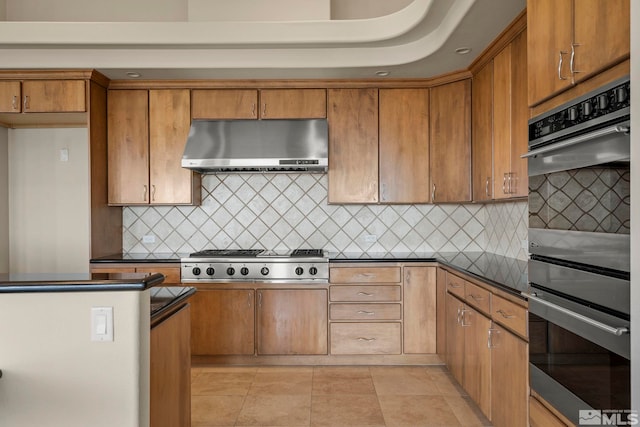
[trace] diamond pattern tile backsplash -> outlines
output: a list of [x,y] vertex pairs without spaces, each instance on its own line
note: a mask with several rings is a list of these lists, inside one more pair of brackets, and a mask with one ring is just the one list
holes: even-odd
[[[270,249],[321,248],[338,253],[371,252],[411,252],[487,251],[526,260],[526,252],[520,243],[527,237],[527,204],[523,202],[482,205],[470,204],[444,205],[328,205],[327,200],[327,174],[297,174],[234,174],[204,175],[202,181],[202,205],[197,207],[175,206],[141,207],[124,207],[123,212],[123,252],[128,253],[187,253],[209,248],[261,248]],[[155,243],[143,243],[143,236],[155,235]]]

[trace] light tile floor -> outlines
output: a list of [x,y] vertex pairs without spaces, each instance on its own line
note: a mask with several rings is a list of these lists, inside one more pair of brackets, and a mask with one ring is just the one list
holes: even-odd
[[229,426],[410,426],[468,427],[491,425],[443,366],[386,366],[364,367],[340,366],[311,367],[192,367],[192,427]]

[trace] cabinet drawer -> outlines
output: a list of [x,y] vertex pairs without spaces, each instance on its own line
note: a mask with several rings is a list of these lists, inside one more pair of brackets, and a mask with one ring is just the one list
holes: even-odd
[[330,268],[330,281],[333,283],[379,283],[400,282],[400,267],[338,267]]
[[465,280],[457,276],[447,272],[446,278],[447,276],[447,290],[451,293],[460,297],[461,298],[465,298]]
[[400,285],[377,285],[369,286],[355,285],[351,286],[347,285],[341,286],[336,286],[334,285],[330,287],[330,301],[357,302],[373,302],[396,301],[400,301],[401,295]]
[[330,309],[330,320],[401,320],[401,308],[400,304],[331,304]]
[[401,330],[400,323],[331,323],[331,354],[400,354],[401,346],[400,334]]
[[510,329],[514,332],[525,338],[528,338],[527,329],[527,310],[523,307],[509,301],[505,299],[494,295],[492,299],[492,319],[498,323]]
[[487,314],[491,314],[491,292],[476,285],[468,282],[465,282],[465,301],[479,310]]
[[138,267],[135,272],[150,274],[155,273],[159,273],[164,274],[165,278],[163,285],[174,284],[180,284],[181,282],[180,267],[160,267],[156,268],[152,267],[143,267],[145,268]]

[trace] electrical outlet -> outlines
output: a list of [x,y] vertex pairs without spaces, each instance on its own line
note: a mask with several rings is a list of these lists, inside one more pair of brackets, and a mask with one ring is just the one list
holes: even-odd
[[371,243],[375,243],[377,240],[377,235],[374,235],[370,234],[368,235],[364,235],[363,238],[364,242]]
[[142,241],[143,243],[152,244],[156,242],[156,239],[154,235],[144,235],[142,239]]

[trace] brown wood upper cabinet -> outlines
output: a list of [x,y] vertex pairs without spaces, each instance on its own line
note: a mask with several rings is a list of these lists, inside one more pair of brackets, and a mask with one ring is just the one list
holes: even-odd
[[76,112],[87,112],[85,80],[26,80],[24,81],[0,81],[0,113],[43,113]]
[[257,119],[326,118],[326,89],[193,89],[192,94],[192,119]]
[[430,150],[430,162],[431,202],[462,202],[471,201],[471,80],[462,80],[455,82],[431,88],[430,93],[430,138],[429,142]]
[[527,48],[525,31],[523,31],[488,63],[473,76],[473,99],[472,103],[473,115],[473,189],[474,201],[493,200],[527,196],[528,188],[527,163],[520,156],[527,151],[527,130],[528,110],[526,100],[526,56]]
[[181,167],[180,163],[190,126],[189,107],[189,89],[177,90],[111,90],[108,95],[108,193],[109,205],[157,204],[170,205],[179,204],[198,204],[200,199],[199,175]]
[[629,57],[630,51],[630,0],[527,0],[528,56],[529,81],[528,96],[529,105],[533,106],[583,80],[616,64]]
[[379,173],[380,195],[379,199],[381,203],[426,203],[430,202],[429,178],[429,89],[379,89]]
[[360,89],[348,89],[328,89],[329,160],[328,179],[329,188],[328,195],[328,203],[378,203],[378,90],[370,88]]

